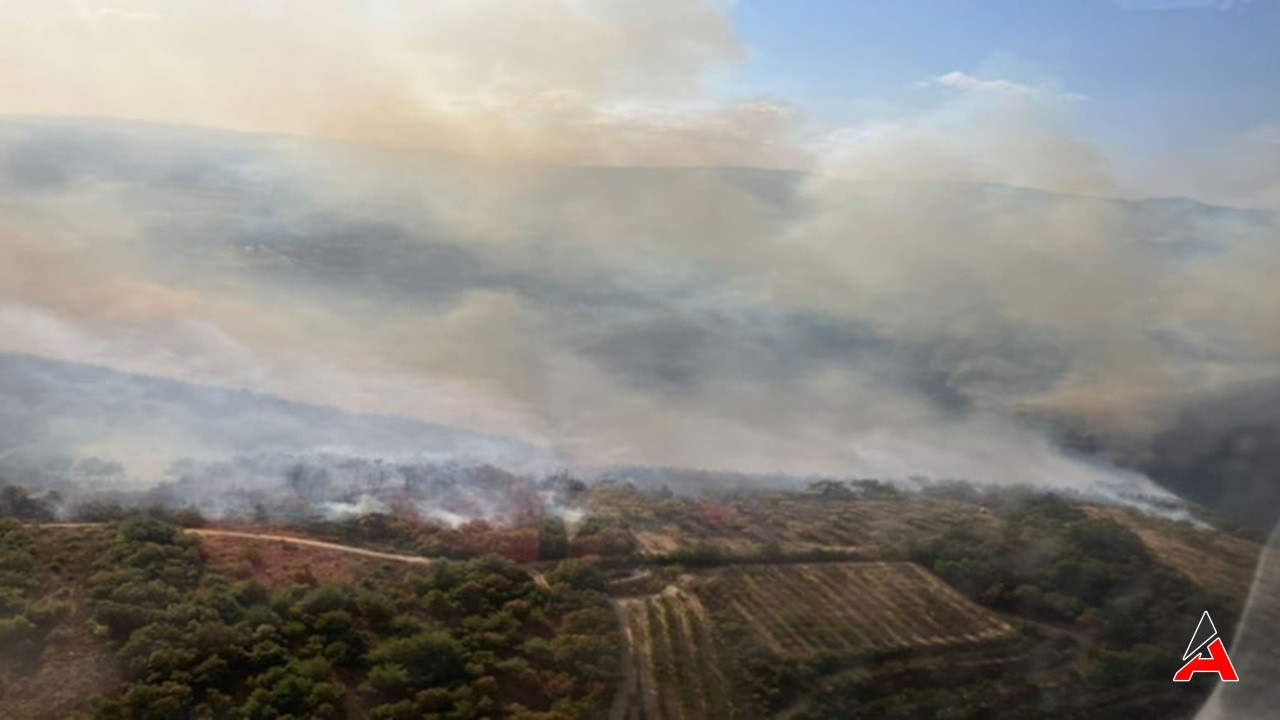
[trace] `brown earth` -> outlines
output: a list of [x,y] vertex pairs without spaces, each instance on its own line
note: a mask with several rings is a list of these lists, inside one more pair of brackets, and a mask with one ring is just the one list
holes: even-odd
[[1131,510],[1091,506],[1085,509],[1090,515],[1113,520],[1131,529],[1159,561],[1181,572],[1197,583],[1232,600],[1243,603],[1252,583],[1255,567],[1262,548],[1259,543],[1210,529],[1197,527],[1187,523],[1143,515]]
[[314,540],[269,534],[211,529],[197,529],[187,531],[200,537],[202,551],[211,570],[243,579],[252,578],[271,588],[287,586],[291,584],[314,584],[324,582],[353,583],[372,568],[389,564],[400,565],[428,566],[431,561],[426,558],[373,551]]
[[657,498],[624,488],[606,487],[593,489],[588,505],[592,512],[609,517],[628,528],[642,554],[663,555],[698,545],[711,546],[731,555],[753,555],[769,544],[780,553],[801,553],[823,550],[871,557],[897,545],[906,537],[919,541],[938,536],[962,524],[974,531],[996,533],[1001,525],[1001,519],[970,504],[941,499],[914,497],[898,500],[852,497],[824,497],[809,493],[764,493],[727,505],[713,505],[703,501],[675,498]]
[[712,575],[710,581],[695,586],[699,593],[727,604],[755,633],[760,641],[782,658],[808,660],[826,654],[852,656],[883,651],[981,642],[1007,636],[1015,630],[1006,620],[967,599],[917,564],[902,562],[839,563],[741,566],[723,569]]
[[[37,600],[65,605],[66,613],[49,636],[38,662],[0,663],[0,720],[63,720],[88,709],[91,698],[121,688],[124,680],[107,646],[93,631],[86,587],[100,553],[110,542],[110,533],[103,525],[71,523],[27,526],[35,539]],[[190,533],[198,536],[209,570],[243,578],[252,577],[270,587],[331,581],[349,583],[388,572],[425,572],[431,561],[427,558],[386,553],[289,536],[216,529],[189,529]]]
[[669,585],[660,593],[616,600],[615,604],[626,643],[623,660],[624,679],[610,712],[610,720],[717,720],[727,717],[729,686],[722,672],[722,662],[712,636],[709,615],[699,599],[679,585]]
[[92,630],[86,586],[99,552],[110,541],[106,529],[94,526],[53,528],[34,527],[38,600],[65,604],[67,613],[51,633],[37,664],[20,667],[0,665],[0,718],[7,720],[62,720],[86,708],[90,698],[122,686],[122,677],[111,655]]

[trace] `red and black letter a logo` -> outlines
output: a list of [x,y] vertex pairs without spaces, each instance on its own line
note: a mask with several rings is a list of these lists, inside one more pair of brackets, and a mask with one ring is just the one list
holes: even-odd
[[1185,663],[1172,679],[1176,682],[1189,682],[1195,673],[1216,673],[1221,681],[1236,683],[1239,679],[1225,648],[1209,615],[1206,610],[1200,621],[1184,656]]

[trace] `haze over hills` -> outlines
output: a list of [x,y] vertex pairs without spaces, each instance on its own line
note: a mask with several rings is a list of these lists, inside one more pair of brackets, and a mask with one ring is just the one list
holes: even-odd
[[[5,357],[7,418],[28,448],[55,447],[128,465],[152,454],[142,475],[154,477],[173,459],[315,446],[375,454],[487,455],[523,468],[536,456],[585,467],[656,465],[800,475],[957,477],[1002,483],[1149,488],[1106,463],[1148,472],[1178,490],[1264,524],[1279,499],[1260,464],[1220,446],[1163,453],[1187,402],[1214,404],[1209,435],[1235,433],[1229,399],[1239,384],[1273,386],[1275,360],[1238,326],[1211,325],[1244,301],[1229,274],[1264,248],[1277,216],[1178,199],[1114,200],[979,183],[841,181],[794,172],[732,168],[554,167],[487,163],[441,154],[399,156],[356,145],[121,121],[9,119],[0,124],[7,292],[0,313],[4,350],[122,370],[134,377]],[[1274,445],[1275,413],[1249,411],[1250,448]],[[32,391],[57,400],[32,406]],[[229,389],[300,400],[293,404]]]
[[[508,439],[481,435],[464,429],[433,425],[401,418],[355,415],[335,408],[303,404],[241,390],[174,381],[22,355],[0,354],[0,428],[6,444],[0,451],[0,474],[17,480],[35,474],[49,479],[70,472],[102,483],[112,479],[135,490],[164,476],[171,463],[182,460],[212,462],[245,455],[351,455],[395,461],[414,460],[476,464],[488,462],[515,469],[550,465],[551,459],[538,457],[536,448]],[[98,447],[105,457],[89,455]]]

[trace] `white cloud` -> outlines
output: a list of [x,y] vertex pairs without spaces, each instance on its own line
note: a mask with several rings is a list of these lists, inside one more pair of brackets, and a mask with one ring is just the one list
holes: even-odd
[[953,71],[936,77],[922,83],[925,85],[938,86],[967,91],[1005,93],[1035,93],[1034,89],[1026,85],[1005,79],[998,79],[984,80],[960,71]]
[[982,79],[961,71],[952,71],[917,83],[920,87],[939,87],[966,92],[1048,98],[1072,101],[1080,101],[1088,99],[1085,95],[1052,91],[1001,78]]

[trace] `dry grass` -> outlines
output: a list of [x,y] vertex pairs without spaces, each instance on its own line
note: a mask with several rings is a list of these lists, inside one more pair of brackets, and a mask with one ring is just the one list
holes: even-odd
[[1249,593],[1257,560],[1262,548],[1258,543],[1208,529],[1198,528],[1187,524],[1140,514],[1129,510],[1091,506],[1086,509],[1092,516],[1114,520],[1132,530],[1159,561],[1181,572],[1210,591],[1216,592],[1232,600],[1242,603]]
[[696,596],[673,584],[659,594],[618,600],[615,604],[627,643],[624,665],[629,671],[610,715],[611,720],[718,720],[728,717],[729,686],[722,672],[721,660],[713,639],[707,610]]
[[122,684],[122,678],[107,648],[91,631],[86,585],[94,562],[109,541],[108,531],[95,527],[34,527],[29,530],[35,539],[37,596],[41,601],[65,603],[68,613],[49,636],[43,653],[34,665],[0,668],[0,718],[19,720],[62,720],[86,709],[94,696],[114,690]]
[[371,563],[369,559],[350,555],[337,551],[305,547],[281,541],[247,539],[237,537],[208,536],[200,538],[207,569],[242,579],[253,579],[271,588],[276,588],[296,584],[314,584],[320,582],[352,583],[359,574],[362,566]]
[[661,499],[620,488],[593,489],[590,508],[597,514],[613,517],[629,528],[642,554],[663,555],[696,545],[709,545],[733,555],[754,554],[768,543],[784,553],[802,553],[823,550],[874,556],[906,539],[926,540],[963,524],[975,531],[997,532],[1002,521],[974,505],[933,498],[915,497],[893,500],[852,497],[832,498],[806,493],[762,493],[728,506],[683,499]]
[[719,571],[698,591],[721,602],[742,618],[758,639],[781,658],[806,661],[823,655],[848,656],[912,648],[938,647],[986,641],[1011,635],[1013,627],[995,614],[971,602],[937,578],[913,563],[872,562],[734,567]]

